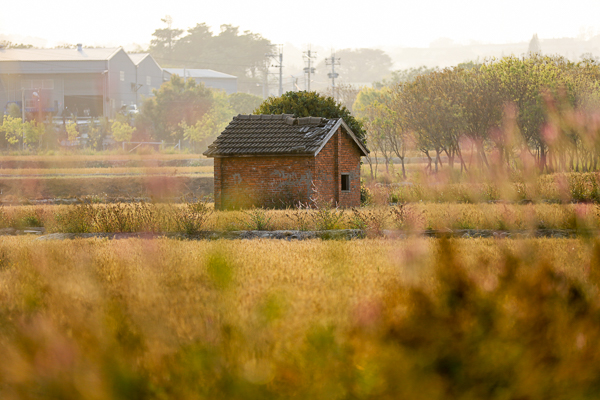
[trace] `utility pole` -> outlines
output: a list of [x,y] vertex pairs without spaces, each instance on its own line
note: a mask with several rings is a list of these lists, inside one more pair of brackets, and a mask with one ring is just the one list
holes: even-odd
[[311,53],[310,45],[307,51],[303,53],[303,57],[307,62],[307,67],[304,68],[304,72],[308,75],[307,79],[305,82],[305,89],[310,92],[310,87],[311,73],[315,73],[315,68],[310,66],[313,59],[316,59],[316,51],[315,53]]
[[335,80],[339,75],[339,74],[335,72],[335,67],[336,65],[340,65],[340,58],[336,58],[334,52],[332,51],[331,57],[326,59],[326,64],[327,66],[331,66],[331,71],[332,72],[328,73],[328,76],[331,80],[332,93],[335,100],[337,100],[336,95],[336,91]]
[[275,60],[279,64],[270,66],[273,67],[279,68],[279,96],[283,96],[283,45],[279,44],[277,45],[273,45],[275,53],[272,52],[273,50],[269,53],[265,54],[266,57]]

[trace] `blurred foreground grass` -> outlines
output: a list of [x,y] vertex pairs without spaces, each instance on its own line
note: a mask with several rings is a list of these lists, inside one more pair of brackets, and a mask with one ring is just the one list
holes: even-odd
[[195,242],[168,240],[85,240],[38,242],[29,238],[10,237],[0,240],[0,399],[399,399],[595,399],[600,389],[600,302],[597,291],[600,280],[600,242],[570,239],[476,240],[388,240],[284,242],[278,241],[229,241]]

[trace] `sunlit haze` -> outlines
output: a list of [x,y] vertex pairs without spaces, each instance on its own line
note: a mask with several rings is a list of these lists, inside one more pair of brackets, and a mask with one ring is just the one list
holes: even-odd
[[164,26],[160,19],[170,14],[175,28],[187,29],[198,23],[207,23],[217,33],[221,24],[230,24],[260,34],[274,43],[292,43],[299,47],[310,43],[328,48],[391,47],[428,47],[435,39],[448,38],[457,44],[484,43],[504,43],[528,41],[535,32],[542,39],[548,38],[571,37],[589,38],[600,33],[600,3],[596,0],[573,0],[561,6],[539,1],[509,0],[495,3],[476,0],[466,0],[451,2],[443,0],[427,0],[419,2],[374,0],[368,1],[324,1],[283,2],[270,0],[246,1],[237,0],[192,2],[179,0],[166,1],[128,1],[106,0],[96,3],[77,0],[61,0],[51,3],[39,0],[30,0],[25,7],[19,2],[4,2],[0,16],[0,39],[49,47],[64,43],[83,43],[88,46],[126,46],[134,43],[146,48],[150,41],[153,31]]

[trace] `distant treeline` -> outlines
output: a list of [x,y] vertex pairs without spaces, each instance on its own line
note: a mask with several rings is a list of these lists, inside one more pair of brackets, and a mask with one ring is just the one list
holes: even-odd
[[149,49],[152,55],[162,67],[170,67],[210,69],[233,75],[238,77],[238,89],[243,92],[248,92],[258,94],[262,92],[261,84],[263,79],[263,73],[266,68],[266,62],[265,53],[269,52],[270,41],[257,34],[247,31],[239,32],[239,28],[231,25],[222,25],[219,33],[215,35],[206,23],[197,24],[185,32],[181,29],[172,28],[168,17],[162,21],[168,24],[166,28],[155,30]]
[[588,59],[575,63],[561,57],[533,55],[524,58],[510,57],[489,60],[481,64],[470,63],[442,70],[424,70],[422,74],[405,78],[378,89],[362,89],[354,105],[354,112],[361,118],[367,129],[369,146],[387,159],[393,155],[404,159],[407,149],[414,148],[422,152],[431,162],[436,159],[435,167],[442,162],[441,155],[447,155],[450,166],[458,163],[463,171],[475,166],[485,168],[501,166],[516,171],[531,161],[541,172],[573,170],[578,171],[598,170],[600,154],[600,65],[597,60]]

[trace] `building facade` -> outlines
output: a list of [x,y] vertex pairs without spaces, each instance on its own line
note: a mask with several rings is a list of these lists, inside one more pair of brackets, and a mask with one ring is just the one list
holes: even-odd
[[369,151],[342,119],[327,119],[316,117],[297,118],[285,115],[237,115],[204,154],[208,157],[214,157],[214,193],[216,210],[254,207],[282,207],[302,203],[324,202],[343,207],[360,206],[360,158],[367,155]]
[[[137,65],[122,48],[108,48],[88,49],[78,45],[76,49],[0,49],[0,105],[5,111],[13,102],[26,112],[44,112],[57,116],[98,117],[103,116],[111,118],[126,105],[140,104],[140,93],[151,93],[151,88],[158,88],[162,84],[160,68],[148,55],[140,58]],[[140,77],[140,68],[144,77],[151,76],[151,85],[142,86],[148,81]]]
[[129,55],[136,67],[136,85],[135,89],[136,97],[136,103],[139,108],[145,98],[154,97],[154,90],[157,90],[163,84],[163,70],[149,53],[135,53]]

